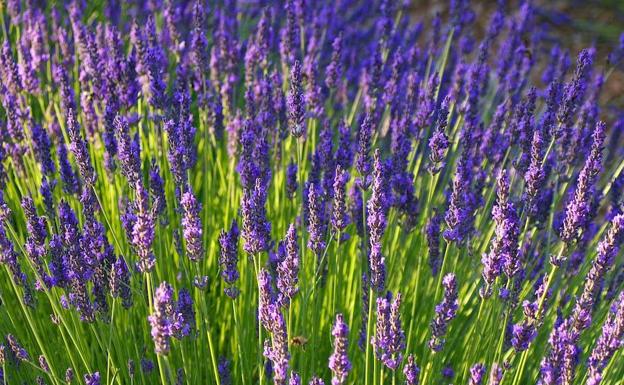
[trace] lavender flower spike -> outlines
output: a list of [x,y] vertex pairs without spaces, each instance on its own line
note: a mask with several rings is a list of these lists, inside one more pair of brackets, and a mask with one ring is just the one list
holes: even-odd
[[288,229],[284,242],[285,252],[286,250],[285,257],[278,265],[277,270],[277,286],[281,295],[280,302],[283,305],[287,305],[299,290],[298,285],[299,263],[299,253],[297,241],[297,235],[295,225],[291,224]]
[[99,372],[95,372],[91,374],[87,374],[84,376],[85,384],[88,385],[100,385],[100,376]]
[[623,346],[622,342],[624,337],[624,292],[621,292],[611,309],[610,313],[602,326],[602,333],[598,338],[590,356],[588,360],[588,377],[586,385],[599,385],[602,380],[602,375],[609,362],[619,348]]
[[624,214],[619,214],[612,219],[611,226],[604,237],[598,245],[598,252],[585,279],[582,294],[578,299],[573,310],[572,317],[574,321],[572,326],[574,331],[578,333],[590,327],[595,303],[598,299],[597,294],[604,283],[604,277],[613,264],[618,252],[624,233]]
[[407,385],[418,385],[418,378],[420,373],[420,369],[416,365],[415,360],[413,354],[411,354],[407,357],[407,361],[404,366],[403,371],[406,380],[405,383]]
[[73,110],[70,109],[67,113],[66,128],[71,143],[70,148],[75,158],[79,168],[80,174],[87,185],[92,186],[96,180],[96,175],[92,165],[87,147],[87,143],[82,136],[80,127]]
[[221,267],[221,275],[229,287],[225,289],[225,293],[231,298],[236,298],[238,294],[238,290],[232,285],[239,279],[239,273],[237,268],[238,256],[238,248],[239,232],[236,220],[233,220],[229,232],[222,230],[219,239],[220,246],[221,250],[220,254],[219,263]]
[[485,365],[484,365],[480,363],[473,365],[470,369],[470,378],[469,385],[481,385],[483,382],[486,373],[486,369]]
[[520,269],[518,257],[518,248],[519,228],[518,217],[515,209],[509,198],[509,179],[508,181],[506,170],[502,170],[497,181],[497,191],[498,197],[496,205],[491,212],[496,226],[495,233],[496,236],[492,243],[490,252],[484,256],[482,261],[484,266],[483,275],[486,285],[481,291],[483,297],[489,296],[489,292],[492,284],[503,269],[508,277],[512,278]]
[[181,205],[184,211],[182,220],[183,234],[186,244],[186,251],[187,255],[192,262],[198,262],[204,257],[203,238],[203,231],[200,217],[201,207],[201,203],[198,202],[190,188],[187,188],[186,192],[182,195],[181,201]]
[[599,122],[596,126],[593,135],[593,140],[590,153],[578,177],[577,183],[573,199],[567,205],[564,219],[560,235],[563,242],[570,243],[577,239],[587,226],[587,222],[591,207],[591,194],[598,175],[602,169],[602,153],[605,136],[606,126],[604,122]]
[[375,356],[387,367],[392,370],[396,370],[401,362],[403,357],[402,352],[405,347],[405,336],[401,324],[399,309],[401,301],[401,296],[398,292],[393,301],[389,292],[387,298],[377,298],[377,319],[375,333],[371,342],[375,350]]
[[341,385],[345,384],[348,374],[351,370],[351,364],[347,356],[348,346],[348,338],[349,330],[342,314],[337,314],[333,329],[332,330],[332,335],[334,338],[334,351],[329,360],[329,367],[333,374],[332,381],[332,385]]
[[154,297],[154,312],[148,317],[151,327],[151,334],[155,344],[155,352],[158,354],[165,354],[169,353],[170,347],[170,339],[180,327],[181,315],[174,312],[173,288],[166,282],[162,282],[156,290]]
[[290,90],[287,96],[287,106],[289,127],[292,135],[296,138],[301,137],[305,132],[305,109],[302,80],[302,67],[300,61],[295,61],[291,71]]
[[136,183],[136,199],[135,204],[138,211],[136,219],[132,228],[132,243],[136,250],[139,257],[139,261],[137,266],[139,270],[144,273],[152,271],[155,264],[155,257],[152,251],[152,246],[155,234],[155,220],[154,215],[149,206],[148,197],[148,193],[140,181]]
[[431,323],[432,336],[429,342],[429,347],[435,352],[441,351],[445,342],[444,337],[447,331],[449,322],[455,317],[458,306],[457,293],[457,285],[455,275],[451,273],[444,276],[442,283],[444,288],[444,297],[441,303],[436,306],[435,311],[435,316]]
[[374,156],[374,178],[371,197],[367,203],[368,214],[367,219],[367,223],[369,232],[370,246],[369,262],[371,273],[371,281],[372,287],[379,292],[383,291],[385,286],[385,259],[382,253],[382,239],[386,226],[386,195],[387,185],[379,150],[377,149]]

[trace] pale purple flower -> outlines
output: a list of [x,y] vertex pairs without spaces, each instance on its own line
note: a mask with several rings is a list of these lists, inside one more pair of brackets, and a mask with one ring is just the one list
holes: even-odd
[[347,354],[348,350],[348,340],[349,330],[342,314],[337,314],[335,322],[332,331],[332,335],[334,339],[334,350],[329,359],[329,367],[333,374],[332,381],[332,385],[340,385],[345,384],[348,375],[352,367]]

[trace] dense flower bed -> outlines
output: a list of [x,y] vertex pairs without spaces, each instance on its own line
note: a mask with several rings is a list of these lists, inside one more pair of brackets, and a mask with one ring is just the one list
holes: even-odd
[[622,134],[624,121],[616,107],[600,104],[601,90],[624,56],[624,41],[605,58],[590,47],[577,53],[564,50],[536,21],[534,4],[526,0],[512,6],[502,1],[478,17],[489,21],[485,30],[474,27],[476,15],[466,0],[452,0],[444,12],[415,22],[407,6],[396,1],[223,1],[73,2],[68,4],[13,0],[2,3],[0,197],[0,384],[349,384],[617,384],[624,375],[621,348],[624,335],[624,260],[618,251],[624,236]]

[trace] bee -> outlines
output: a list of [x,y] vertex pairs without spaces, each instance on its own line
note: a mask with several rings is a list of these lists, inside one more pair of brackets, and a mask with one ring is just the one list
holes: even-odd
[[306,337],[302,336],[295,336],[291,338],[291,344],[294,346],[298,346],[302,348],[305,352],[305,347],[307,344],[309,340]]

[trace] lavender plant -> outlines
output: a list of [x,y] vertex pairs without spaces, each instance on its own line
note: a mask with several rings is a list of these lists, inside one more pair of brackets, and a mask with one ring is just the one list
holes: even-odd
[[[439,15],[413,14],[409,1],[225,1],[45,2],[12,0],[1,3],[0,109],[0,384],[258,384],[262,385],[343,384],[618,384],[624,376],[621,348],[624,340],[623,171],[622,106],[600,96],[622,69],[623,37],[610,53],[590,47],[577,53],[568,51],[537,20],[539,1],[499,2],[476,13],[467,0],[452,0]],[[476,19],[490,20],[484,29],[476,26]]]

